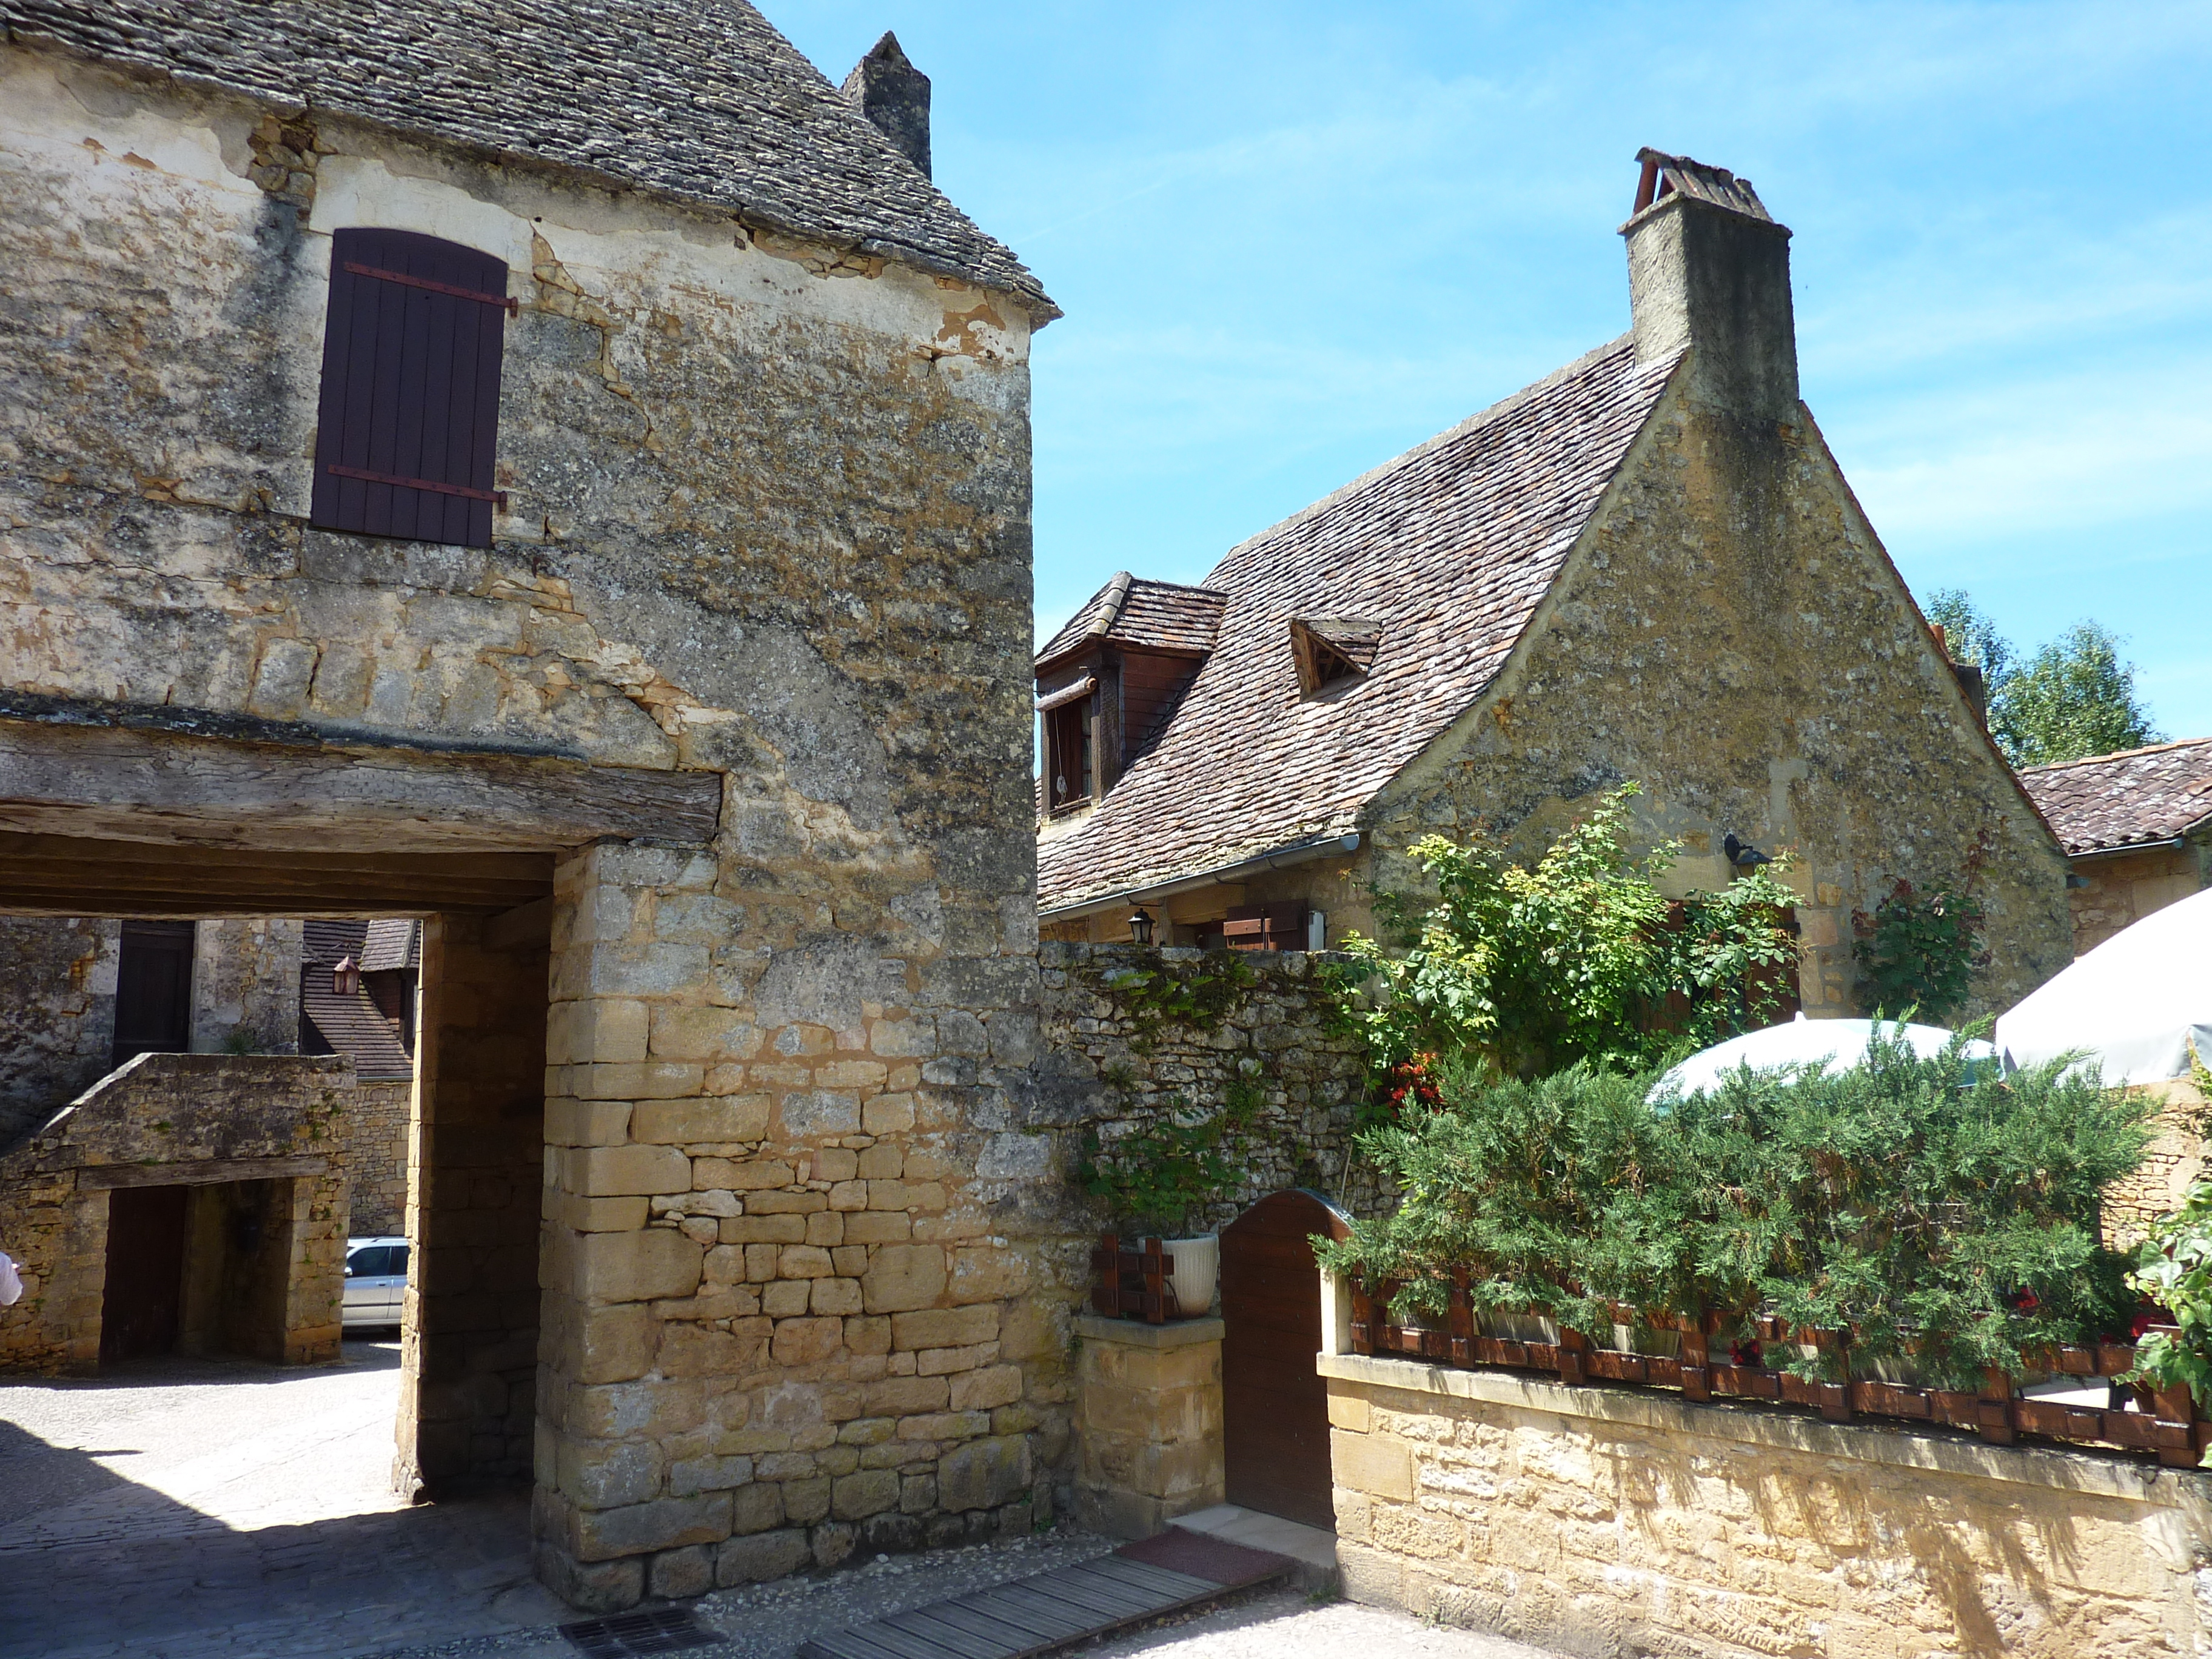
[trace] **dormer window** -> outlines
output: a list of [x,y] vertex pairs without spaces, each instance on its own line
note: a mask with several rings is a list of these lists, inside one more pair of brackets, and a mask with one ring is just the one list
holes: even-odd
[[1093,796],[1091,728],[1096,678],[1088,674],[1039,698],[1037,705],[1043,720],[1046,808],[1048,812],[1058,812],[1090,803]]
[[1382,637],[1383,623],[1371,619],[1334,617],[1292,618],[1290,623],[1291,641],[1301,695],[1310,697],[1331,686],[1364,677],[1371,666]]

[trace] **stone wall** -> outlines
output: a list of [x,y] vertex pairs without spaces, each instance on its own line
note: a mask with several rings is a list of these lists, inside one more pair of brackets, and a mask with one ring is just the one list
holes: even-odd
[[355,1236],[399,1235],[405,1228],[409,1184],[410,1120],[414,1087],[412,1079],[364,1079],[356,1080],[348,1168],[351,1231]]
[[1593,1659],[1676,1653],[1723,1659],[1784,1654],[1821,1659],[1971,1656],[1972,1659],[2123,1659],[2202,1651],[2212,1632],[2200,1584],[2212,1550],[2212,1509],[2202,1474],[2087,1453],[1992,1445],[1899,1429],[1826,1424],[1779,1412],[1702,1405],[1340,1353],[1320,1360],[1328,1382],[1339,1556],[1351,1598]]
[[[1379,1201],[1371,1168],[1352,1157],[1351,1136],[1365,1085],[1364,1049],[1357,1037],[1338,1029],[1313,969],[1322,957],[1301,952],[1249,952],[1229,958],[1191,950],[1049,942],[1041,946],[1044,1053],[1025,1121],[1033,1130],[1054,1133],[1054,1167],[1072,1171],[1085,1129],[1097,1128],[1105,1144],[1152,1117],[1176,1097],[1204,1110],[1220,1108],[1232,1083],[1246,1079],[1261,1089],[1260,1115],[1233,1151],[1243,1172],[1235,1191],[1203,1212],[1202,1225],[1218,1229],[1269,1194],[1297,1186],[1317,1189],[1354,1214],[1371,1213]],[[1211,1028],[1164,1020],[1115,990],[1111,976],[1133,969],[1189,972],[1232,958],[1252,974],[1252,983]],[[1066,1231],[1087,1249],[1090,1232],[1108,1221],[1097,1205],[1070,1194],[1060,1208]],[[1088,1279],[1087,1254],[1070,1271],[1079,1283]]]
[[2206,1177],[2205,1145],[2201,1130],[2209,1103],[2188,1078],[2136,1086],[2130,1091],[2154,1100],[2158,1111],[2151,1124],[2155,1135],[2138,1170],[2111,1184],[2104,1193],[2100,1214],[2106,1243],[2130,1250],[2143,1237],[2151,1222],[2181,1207],[2192,1184]]
[[2075,955],[2083,954],[2145,916],[2212,885],[2212,832],[2201,832],[2179,847],[2160,847],[2142,852],[2075,860],[2071,872],[2081,884],[2069,889]]
[[302,922],[290,918],[204,919],[195,925],[191,1046],[195,1053],[239,1052],[285,1054],[298,1053],[302,940]]
[[[1064,1457],[1067,1386],[1060,1302],[1029,1291],[1053,1244],[1024,1228],[1056,1179],[1013,1126],[1017,1085],[1036,1052],[1030,782],[1029,315],[1016,297],[866,252],[761,233],[732,215],[313,113],[139,80],[13,44],[0,52],[0,262],[14,273],[0,391],[0,623],[10,641],[5,688],[100,710],[204,710],[203,734],[292,721],[317,740],[717,775],[722,815],[710,848],[560,843],[547,1069],[536,1504],[546,1577],[599,1607],[884,1548],[1030,1525],[1038,1474]],[[503,258],[520,310],[505,327],[494,546],[478,550],[337,535],[307,523],[331,231],[361,224],[420,231]],[[427,1340],[411,1378],[419,1443],[507,1458],[514,1320],[506,1305],[448,1375]],[[503,1242],[516,1218],[477,1207],[504,1188],[520,1102],[472,1098],[444,1135],[427,1074],[418,1191]],[[316,850],[439,851],[413,822],[343,826]]]
[[111,1061],[120,923],[115,921],[0,915],[0,1151],[3,1151],[107,1072]]
[[[352,1079],[349,1064],[339,1058],[143,1054],[104,1079],[37,1134],[0,1158],[0,1238],[21,1267],[24,1296],[0,1312],[0,1370],[48,1373],[90,1371],[100,1356],[109,1192],[120,1186],[275,1183],[286,1188],[265,1210],[282,1228],[282,1282],[250,1351],[287,1363],[313,1363],[337,1358],[346,1218],[344,1165]],[[188,1281],[198,1279],[190,1260],[182,1265]]]

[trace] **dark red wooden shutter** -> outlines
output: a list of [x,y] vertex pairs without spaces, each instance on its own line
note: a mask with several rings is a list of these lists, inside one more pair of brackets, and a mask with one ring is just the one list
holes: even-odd
[[481,547],[491,544],[496,429],[504,325],[508,313],[506,263],[497,257],[411,232],[352,228],[334,233],[311,518],[315,526],[335,530]]

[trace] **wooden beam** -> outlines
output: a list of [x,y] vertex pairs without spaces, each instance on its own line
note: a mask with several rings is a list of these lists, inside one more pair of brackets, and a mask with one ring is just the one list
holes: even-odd
[[528,905],[550,895],[555,858],[550,853],[378,853],[237,849],[0,832],[0,911],[63,915],[387,915],[446,911],[500,913]]
[[30,834],[176,844],[325,852],[548,851],[614,837],[703,845],[715,831],[720,809],[721,775],[605,766],[554,757],[433,750],[307,737],[211,736],[151,726],[0,716],[0,828]]
[[80,1191],[183,1184],[202,1184],[306,1176],[326,1173],[331,1161],[324,1155],[296,1155],[261,1158],[182,1161],[171,1163],[80,1166],[76,1172],[76,1183]]

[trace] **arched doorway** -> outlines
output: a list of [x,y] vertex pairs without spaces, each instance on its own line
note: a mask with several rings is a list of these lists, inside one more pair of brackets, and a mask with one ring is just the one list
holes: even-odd
[[1314,1366],[1322,1342],[1322,1317],[1316,1265],[1309,1238],[1316,1234],[1340,1239],[1348,1236],[1347,1218],[1333,1203],[1310,1190],[1291,1188],[1265,1198],[1223,1231],[1220,1255],[1226,1497],[1231,1504],[1334,1530],[1326,1387]]

